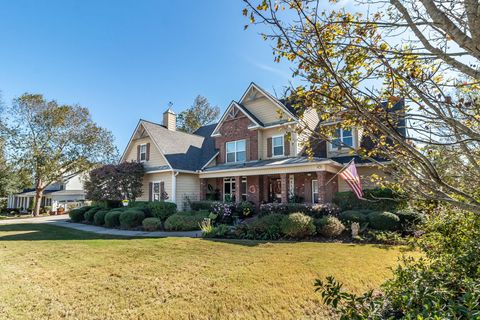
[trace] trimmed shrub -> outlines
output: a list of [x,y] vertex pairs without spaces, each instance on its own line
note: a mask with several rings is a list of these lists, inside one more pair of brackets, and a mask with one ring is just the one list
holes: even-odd
[[105,224],[105,215],[109,212],[107,209],[103,209],[98,211],[94,214],[94,224],[100,226]]
[[146,217],[153,217],[152,212],[149,205],[150,202],[146,201],[135,201],[129,203],[128,208],[134,208],[143,211]]
[[[392,199],[399,198],[399,195],[395,194],[391,189],[385,188],[375,188],[377,189],[364,190],[364,197],[375,201],[366,201],[358,199],[353,192],[340,192],[336,193],[333,202],[340,207],[341,211],[351,210],[366,209],[374,211],[384,211],[395,212],[407,207],[407,200],[389,200]],[[382,198],[389,198],[387,199],[380,199]]]
[[141,222],[145,219],[145,215],[142,211],[135,209],[128,209],[120,214],[119,220],[120,224],[121,227],[124,228],[128,229],[137,227],[143,223]]
[[151,217],[147,218],[146,218],[142,221],[142,225],[145,231],[153,231],[158,230],[161,228],[162,224],[161,220],[157,218]]
[[317,232],[321,235],[330,238],[334,238],[340,236],[341,234],[345,229],[345,227],[339,219],[333,216],[327,216],[316,220],[316,222]]
[[401,210],[394,213],[399,217],[401,225],[408,225],[406,224],[414,225],[422,222],[424,218],[424,216],[420,213],[412,210],[404,209],[406,210]]
[[286,206],[285,210],[285,214],[298,213],[298,212],[306,214],[309,214],[311,211],[311,206],[306,204],[300,203],[288,203],[284,206]]
[[388,212],[382,212],[374,211],[368,215],[369,226],[373,229],[385,231],[390,231],[397,230],[400,225],[400,221],[399,217],[392,213]]
[[69,214],[70,219],[74,222],[80,222],[84,221],[85,217],[84,216],[86,211],[87,211],[91,208],[89,207],[80,207],[82,208],[75,209],[70,211]]
[[210,210],[214,202],[212,201],[192,201],[191,203],[190,201],[190,206],[191,210],[195,211],[206,210]]
[[355,210],[348,210],[341,213],[340,212],[339,218],[342,222],[347,223],[355,222],[362,223],[366,222],[368,221],[368,217],[367,215]]
[[97,207],[92,207],[88,210],[85,212],[84,216],[84,220],[90,223],[93,223],[94,221],[94,216],[97,211],[102,210],[102,207],[99,207],[95,206]]
[[328,203],[324,204],[315,204],[309,207],[307,214],[313,217],[314,218],[320,218],[329,215],[334,216],[338,216],[340,213],[340,208],[336,205],[332,203]]
[[288,237],[292,238],[301,239],[315,234],[316,229],[313,222],[313,218],[302,213],[298,212],[299,213],[294,213],[290,214],[282,220],[281,229],[282,233]]
[[265,240],[274,240],[278,239],[282,237],[281,225],[283,220],[286,216],[282,214],[272,213],[259,218],[249,223],[244,223],[238,226],[235,231],[237,237],[246,239]]
[[356,211],[362,214],[367,215],[375,210],[365,209],[359,209],[357,210]]
[[165,230],[170,231],[185,231],[200,230],[200,224],[203,220],[207,218],[204,214],[194,214],[182,213],[178,213],[172,215],[168,217],[164,223]]
[[119,218],[120,218],[121,211],[113,210],[112,210],[107,213],[106,214],[104,219],[105,221],[105,226],[111,228],[120,226],[120,222]]
[[154,202],[149,202],[147,208],[149,208],[151,212],[152,216],[158,218],[163,222],[169,217],[176,213],[177,211],[177,206],[175,203],[163,201],[158,201]]
[[285,204],[279,203],[268,203],[260,205],[260,216],[263,216],[271,214],[286,214],[287,212],[287,207]]

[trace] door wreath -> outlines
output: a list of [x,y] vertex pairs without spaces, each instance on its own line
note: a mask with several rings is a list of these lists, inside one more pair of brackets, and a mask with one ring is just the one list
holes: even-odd
[[248,189],[249,193],[256,193],[256,189],[255,185],[250,185]]

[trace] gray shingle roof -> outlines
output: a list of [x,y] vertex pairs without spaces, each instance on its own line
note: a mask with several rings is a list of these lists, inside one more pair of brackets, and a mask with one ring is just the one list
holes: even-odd
[[208,167],[203,170],[205,172],[217,171],[237,169],[248,168],[273,167],[284,165],[304,164],[311,163],[316,163],[324,161],[328,161],[331,159],[321,158],[315,158],[311,159],[307,157],[289,157],[287,158],[270,159],[262,160],[250,161],[242,163],[226,163],[211,167]]
[[169,130],[162,125],[147,121],[141,120],[142,124],[147,131],[151,138],[160,149],[173,169],[195,171],[201,169],[216,153],[213,140],[210,136],[216,125],[216,124],[209,125],[199,128],[194,134],[190,134],[179,131],[175,131]]

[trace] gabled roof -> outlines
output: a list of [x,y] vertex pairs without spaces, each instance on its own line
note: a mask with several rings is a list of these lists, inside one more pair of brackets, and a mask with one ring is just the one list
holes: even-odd
[[281,109],[294,120],[298,120],[298,118],[296,114],[295,110],[292,106],[287,107],[283,102],[272,95],[267,91],[262,88],[252,81],[249,86],[246,90],[238,102],[242,105],[244,101],[249,92],[253,89],[255,89],[260,92]]
[[218,134],[218,130],[220,129],[221,125],[231,110],[231,109],[235,107],[247,116],[255,125],[255,127],[262,127],[264,126],[262,122],[249,111],[242,105],[234,101],[232,101],[223,114],[221,118],[217,124],[212,132],[213,137],[214,136]]
[[170,168],[176,170],[195,171],[201,169],[213,156],[216,152],[213,139],[210,136],[216,124],[208,125],[200,128],[193,134],[177,131],[173,131],[168,129],[162,125],[144,120],[140,120],[130,142],[127,146],[126,151],[130,145],[137,130],[141,127],[143,127],[155,146],[165,158]]

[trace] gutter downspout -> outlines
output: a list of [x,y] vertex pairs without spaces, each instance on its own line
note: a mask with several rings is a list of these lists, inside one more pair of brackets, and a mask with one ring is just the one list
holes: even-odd
[[177,189],[176,178],[179,173],[179,172],[172,171],[172,202],[176,203],[176,193]]

